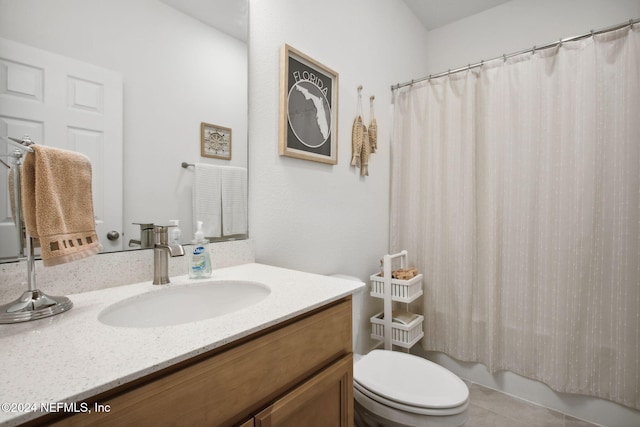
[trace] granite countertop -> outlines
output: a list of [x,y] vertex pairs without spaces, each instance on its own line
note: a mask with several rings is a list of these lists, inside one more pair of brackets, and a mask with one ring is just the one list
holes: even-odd
[[0,326],[0,360],[2,367],[3,384],[0,390],[0,426],[18,425],[42,415],[39,411],[43,403],[56,403],[62,408],[63,403],[82,402],[95,395],[254,333],[352,294],[364,287],[363,283],[253,263],[215,270],[210,280],[243,280],[263,283],[271,289],[269,296],[256,304],[238,311],[210,319],[173,326],[145,328],[128,328],[108,326],[98,321],[98,314],[109,305],[132,296],[151,291],[159,291],[168,286],[177,286],[196,283],[185,276],[173,277],[170,285],[154,286],[150,281],[78,294],[68,295],[75,305],[69,312],[31,322]]

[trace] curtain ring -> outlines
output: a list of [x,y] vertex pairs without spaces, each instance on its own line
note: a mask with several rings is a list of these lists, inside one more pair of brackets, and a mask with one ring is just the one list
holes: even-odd
[[506,64],[507,59],[506,56],[506,54],[503,54],[503,60]]
[[536,46],[534,45],[532,49],[532,55],[535,55],[536,51]]

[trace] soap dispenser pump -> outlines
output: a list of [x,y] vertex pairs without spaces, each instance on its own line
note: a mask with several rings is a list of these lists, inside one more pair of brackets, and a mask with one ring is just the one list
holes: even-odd
[[209,241],[204,238],[204,233],[202,229],[203,221],[197,221],[197,229],[195,233],[195,239],[190,243],[194,244],[189,252],[189,269],[188,273],[190,278],[205,278],[210,277],[212,272],[210,255],[208,245]]

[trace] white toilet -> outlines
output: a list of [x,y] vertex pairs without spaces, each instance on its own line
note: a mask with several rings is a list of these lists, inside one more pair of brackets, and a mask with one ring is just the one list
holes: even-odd
[[[354,371],[355,423],[357,427],[373,426],[396,427],[407,426],[438,427],[461,426],[466,422],[469,397],[469,391],[465,383],[449,370],[426,359],[406,353],[383,350],[374,350],[365,355],[354,354]],[[353,347],[355,353],[360,327],[360,314],[364,292],[353,295]],[[351,276],[333,275],[345,279],[360,280]]]

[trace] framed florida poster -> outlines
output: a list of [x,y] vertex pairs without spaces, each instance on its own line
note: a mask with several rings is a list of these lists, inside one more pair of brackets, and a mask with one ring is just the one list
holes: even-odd
[[280,116],[279,155],[337,165],[338,92],[338,74],[334,71],[288,45],[284,45],[281,55]]

